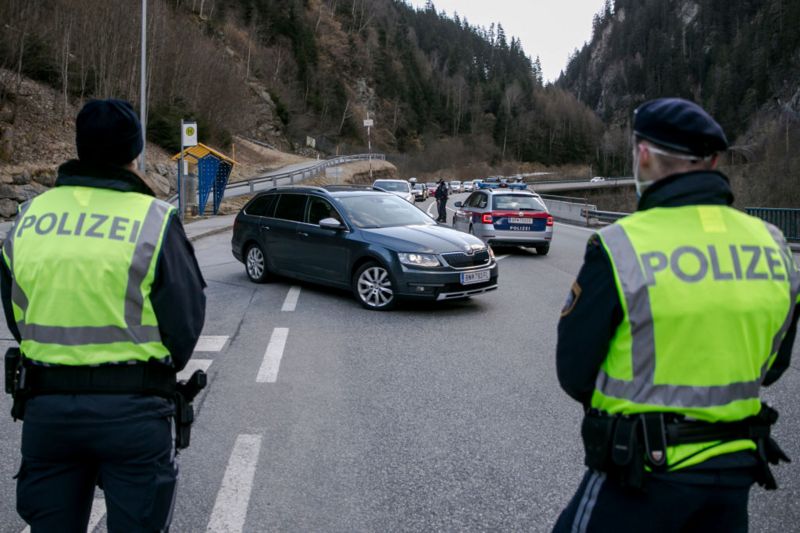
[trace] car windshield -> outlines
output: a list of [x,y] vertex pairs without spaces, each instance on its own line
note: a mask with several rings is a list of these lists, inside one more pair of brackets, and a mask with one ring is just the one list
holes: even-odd
[[421,184],[415,184],[414,187],[415,190],[421,190],[425,187]]
[[494,203],[494,209],[499,210],[523,210],[546,211],[546,208],[540,200],[533,196],[527,195],[498,195],[493,197]]
[[374,186],[390,192],[408,192],[409,188],[408,183],[404,182],[394,181],[375,181]]
[[414,225],[433,225],[434,221],[422,211],[401,198],[391,195],[372,194],[358,196],[342,197],[338,199],[345,208],[353,224],[361,229]]

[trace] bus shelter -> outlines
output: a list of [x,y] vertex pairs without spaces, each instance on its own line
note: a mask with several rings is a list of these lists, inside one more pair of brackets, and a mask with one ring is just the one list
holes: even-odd
[[[231,158],[199,142],[196,146],[189,147],[171,158],[178,163],[178,175],[181,176],[180,161],[182,155],[189,167],[190,173],[197,176],[198,213],[202,216],[205,212],[209,197],[213,195],[213,214],[217,214],[222,201],[224,197],[224,193],[228,180],[236,162]],[[189,187],[181,183],[179,178],[178,183],[178,192],[180,196],[182,186],[186,189],[187,197],[193,193]]]

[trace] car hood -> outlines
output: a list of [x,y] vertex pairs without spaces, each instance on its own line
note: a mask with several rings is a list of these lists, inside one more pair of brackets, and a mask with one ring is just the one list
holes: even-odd
[[366,241],[384,246],[398,252],[437,253],[460,252],[482,249],[487,247],[481,240],[472,235],[451,229],[447,227],[435,225],[413,225],[384,228],[366,229],[362,230]]

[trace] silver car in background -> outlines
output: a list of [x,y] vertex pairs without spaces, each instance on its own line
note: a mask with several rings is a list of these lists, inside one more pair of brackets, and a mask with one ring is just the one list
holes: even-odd
[[457,180],[453,180],[449,182],[449,188],[451,193],[459,193],[463,192],[462,182]]
[[506,188],[480,188],[475,191],[463,202],[455,202],[456,211],[453,217],[453,228],[470,233],[480,238],[488,244],[533,247],[540,256],[548,254],[553,235],[553,220],[540,196],[530,191]]
[[412,204],[415,204],[415,195],[412,189],[412,185],[406,180],[381,179],[373,181],[373,186],[387,192],[394,194],[399,197],[402,198]]

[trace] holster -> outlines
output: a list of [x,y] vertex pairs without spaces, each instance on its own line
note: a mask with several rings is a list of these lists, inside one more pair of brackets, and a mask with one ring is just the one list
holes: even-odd
[[6,352],[4,358],[5,382],[5,392],[12,396],[13,402],[11,412],[12,417],[15,421],[24,419],[25,405],[25,397],[21,392],[25,386],[25,368],[23,364],[23,357],[18,347],[9,347]]
[[588,468],[604,472],[623,486],[642,490],[644,483],[644,456],[640,428],[642,420],[637,416],[609,415],[591,408],[584,418],[581,432],[585,450],[585,463]]
[[191,426],[194,421],[194,410],[192,402],[199,392],[204,389],[207,383],[207,375],[201,370],[196,370],[188,380],[177,382],[176,391],[174,398],[175,410],[175,444],[177,449],[181,450],[189,447],[191,438]]
[[175,406],[175,445],[178,450],[186,449],[190,446],[191,432],[191,426],[194,421],[194,411],[192,403],[188,401],[181,393],[176,393],[174,402]]

